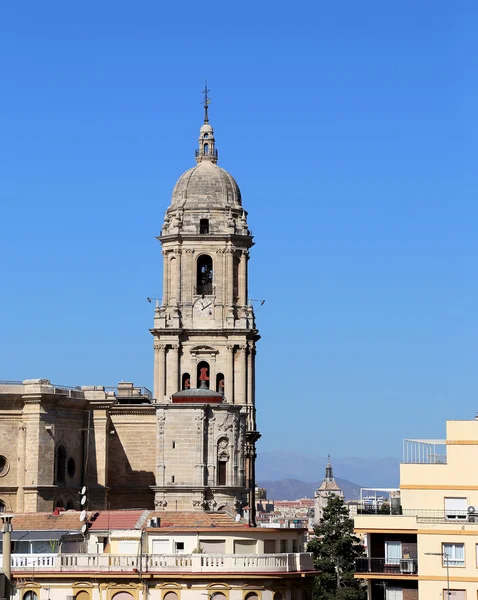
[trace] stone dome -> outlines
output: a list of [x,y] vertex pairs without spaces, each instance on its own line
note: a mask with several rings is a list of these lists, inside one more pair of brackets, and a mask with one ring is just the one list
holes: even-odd
[[178,180],[173,190],[170,208],[197,209],[208,209],[241,208],[241,194],[237,183],[231,175],[212,161],[203,160],[194,167],[185,172]]

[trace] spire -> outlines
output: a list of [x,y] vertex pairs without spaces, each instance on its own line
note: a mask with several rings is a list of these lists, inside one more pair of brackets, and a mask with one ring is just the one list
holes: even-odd
[[328,462],[326,467],[325,480],[329,481],[333,480],[333,472],[331,463],[330,454],[328,456]]
[[208,92],[210,91],[207,87],[207,80],[205,80],[205,86],[203,91],[204,95],[204,122],[205,124],[209,123],[208,112],[208,107],[210,103],[210,99],[208,96]]

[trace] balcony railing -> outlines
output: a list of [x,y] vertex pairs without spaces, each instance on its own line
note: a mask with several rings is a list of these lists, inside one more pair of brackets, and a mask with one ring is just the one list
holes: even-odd
[[374,558],[364,557],[356,559],[356,573],[381,573],[397,575],[409,575],[416,574],[418,570],[417,561],[414,559],[396,559]]
[[86,571],[99,572],[128,572],[151,573],[175,571],[184,573],[231,572],[301,572],[314,570],[312,553],[289,553],[287,554],[248,554],[244,555],[236,554],[184,554],[132,556],[128,555],[98,554],[74,554],[12,555],[12,572],[18,577],[20,573],[33,572],[82,572]]
[[426,523],[444,523],[448,522],[452,523],[461,522],[463,523],[478,524],[478,514],[474,513],[470,514],[466,511],[454,510],[450,511],[430,509],[406,509],[399,505],[391,506],[384,504],[380,506],[372,506],[368,504],[359,504],[357,507],[357,515],[388,516],[397,516],[416,517],[417,522]]
[[446,445],[446,440],[438,439],[405,439],[403,442],[403,458],[402,462],[405,464],[434,464],[438,465],[447,464]]

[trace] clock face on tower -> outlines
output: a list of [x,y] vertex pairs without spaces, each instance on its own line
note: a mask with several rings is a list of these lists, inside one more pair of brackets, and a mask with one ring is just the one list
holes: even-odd
[[194,307],[194,311],[195,315],[204,318],[212,318],[214,315],[214,305],[213,301],[209,298],[200,298],[195,302]]

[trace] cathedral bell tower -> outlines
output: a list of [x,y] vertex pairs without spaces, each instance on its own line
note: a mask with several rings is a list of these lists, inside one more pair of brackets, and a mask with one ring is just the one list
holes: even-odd
[[[253,241],[237,183],[229,173],[217,165],[218,157],[213,127],[209,124],[207,88],[205,89],[204,122],[200,129],[195,166],[184,173],[175,185],[159,238],[163,257],[163,294],[155,309],[154,326],[151,332],[154,337],[154,395],[158,416],[158,430],[164,439],[169,426],[178,428],[167,454],[162,450],[160,437],[157,464],[156,506],[174,510],[180,505],[185,509],[193,507],[181,499],[190,492],[194,508],[216,508],[221,504],[233,504],[238,510],[247,503],[254,509],[255,463],[255,443],[260,436],[255,425],[255,354],[259,336],[255,325],[253,308],[248,298],[248,260]],[[179,456],[178,437],[190,436],[188,414],[195,420],[194,445],[186,452],[186,443],[192,445],[192,440],[183,439],[184,452]],[[181,470],[177,459],[194,467],[193,471],[173,474],[171,469]],[[176,493],[181,488],[182,498]]]

